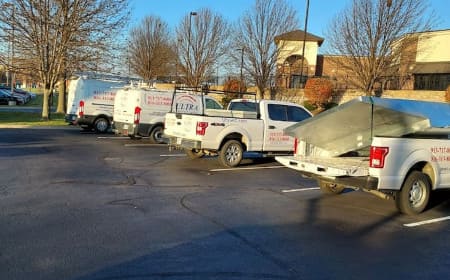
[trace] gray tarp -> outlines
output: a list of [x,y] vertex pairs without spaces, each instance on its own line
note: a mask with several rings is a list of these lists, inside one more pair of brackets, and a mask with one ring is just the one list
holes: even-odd
[[380,136],[397,137],[411,133],[426,130],[432,127],[450,127],[450,104],[442,103],[410,100],[369,97],[362,96],[284,129],[285,133],[329,152],[333,156],[341,155],[347,152],[370,146],[373,136]]

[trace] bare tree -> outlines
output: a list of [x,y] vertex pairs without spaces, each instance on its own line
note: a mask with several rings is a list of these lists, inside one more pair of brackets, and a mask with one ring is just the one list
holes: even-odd
[[[98,67],[112,52],[114,44],[112,44],[114,38],[125,25],[129,16],[128,5],[128,0],[20,0],[8,1],[2,0],[0,5],[4,8],[0,10],[0,23],[4,30],[11,39],[14,46],[15,54],[19,59],[12,60],[10,66],[16,71],[35,74],[44,87],[42,118],[45,120],[49,118],[49,98],[59,77],[64,71],[94,69]],[[107,59],[111,62],[111,56]]]
[[170,33],[167,23],[163,22],[159,17],[153,16],[147,16],[138,27],[137,26],[130,31],[129,40],[129,62],[132,71],[142,77],[144,80],[149,81],[157,76],[166,75],[170,72],[171,61],[174,56],[174,51],[171,46],[170,41]]
[[329,26],[326,37],[329,41],[330,51],[345,56],[345,60],[341,57],[335,61],[339,67],[354,77],[350,82],[358,88],[364,91],[367,95],[371,95],[375,84],[385,74],[392,70],[393,64],[398,63],[404,50],[410,48],[414,41],[412,36],[406,35],[431,29],[433,17],[426,13],[428,6],[427,1],[407,0],[353,0],[352,5],[345,9],[332,20]]
[[243,63],[243,69],[253,80],[258,89],[259,93],[263,98],[265,89],[269,86],[271,76],[275,73],[277,57],[279,51],[274,42],[275,36],[297,29],[298,21],[296,15],[296,11],[283,0],[256,0],[254,6],[249,10],[239,19],[235,30],[234,49],[238,50],[231,55],[237,63]]
[[180,69],[186,84],[190,86],[199,86],[214,72],[213,68],[215,64],[226,52],[228,44],[228,39],[230,35],[230,29],[226,21],[219,14],[215,14],[208,9],[203,9],[198,12],[192,12],[184,17],[176,30],[177,41]]

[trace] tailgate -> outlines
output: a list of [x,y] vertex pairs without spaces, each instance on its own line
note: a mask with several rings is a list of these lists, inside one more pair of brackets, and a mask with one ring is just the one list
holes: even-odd
[[196,131],[197,123],[202,121],[202,117],[195,115],[180,114],[172,113],[167,113],[165,117],[165,126],[164,135],[171,137],[176,137],[194,140],[198,138],[200,139],[200,136],[196,135]]
[[293,156],[280,156],[275,158],[277,161],[286,166],[301,172],[310,173],[326,177],[354,176],[352,177],[361,176],[365,176],[369,175],[369,158],[365,157],[346,157],[324,158],[303,157]]

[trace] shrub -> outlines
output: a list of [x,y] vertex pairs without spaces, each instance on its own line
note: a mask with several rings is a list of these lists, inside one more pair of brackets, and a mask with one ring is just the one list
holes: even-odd
[[304,91],[305,93],[305,98],[312,104],[318,107],[323,107],[327,103],[328,103],[331,97],[333,90],[333,86],[332,82],[328,79],[322,78],[309,78],[306,83]]
[[224,91],[231,92],[229,93],[228,93],[223,97],[221,102],[224,107],[226,107],[231,100],[239,97],[239,93],[238,93],[241,89],[241,92],[246,92],[246,86],[237,79],[233,78],[228,78],[225,82],[223,88]]
[[311,103],[307,100],[305,100],[303,104],[303,105],[307,110],[312,111],[316,110],[317,108],[317,106],[316,105]]

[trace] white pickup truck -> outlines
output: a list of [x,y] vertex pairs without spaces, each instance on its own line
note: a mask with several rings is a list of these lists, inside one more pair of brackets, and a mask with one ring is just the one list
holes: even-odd
[[443,103],[370,97],[360,97],[288,128],[284,132],[296,137],[294,156],[275,157],[277,161],[288,167],[299,171],[305,175],[316,179],[322,192],[329,194],[339,194],[346,188],[361,189],[386,199],[394,199],[399,211],[408,214],[418,214],[426,209],[432,189],[450,189],[450,104]]
[[[234,167],[240,164],[244,156],[244,152],[256,152],[264,156],[270,156],[292,154],[294,138],[284,134],[283,129],[289,126],[312,116],[310,112],[303,107],[294,103],[271,100],[256,100],[254,93],[250,99],[233,99],[226,110],[220,109],[205,109],[201,114],[189,113],[178,113],[174,110],[166,114],[164,135],[169,139],[169,145],[184,148],[189,157],[197,158],[206,154],[219,156],[220,163],[227,167]],[[206,92],[206,94],[223,94],[224,92]]]

